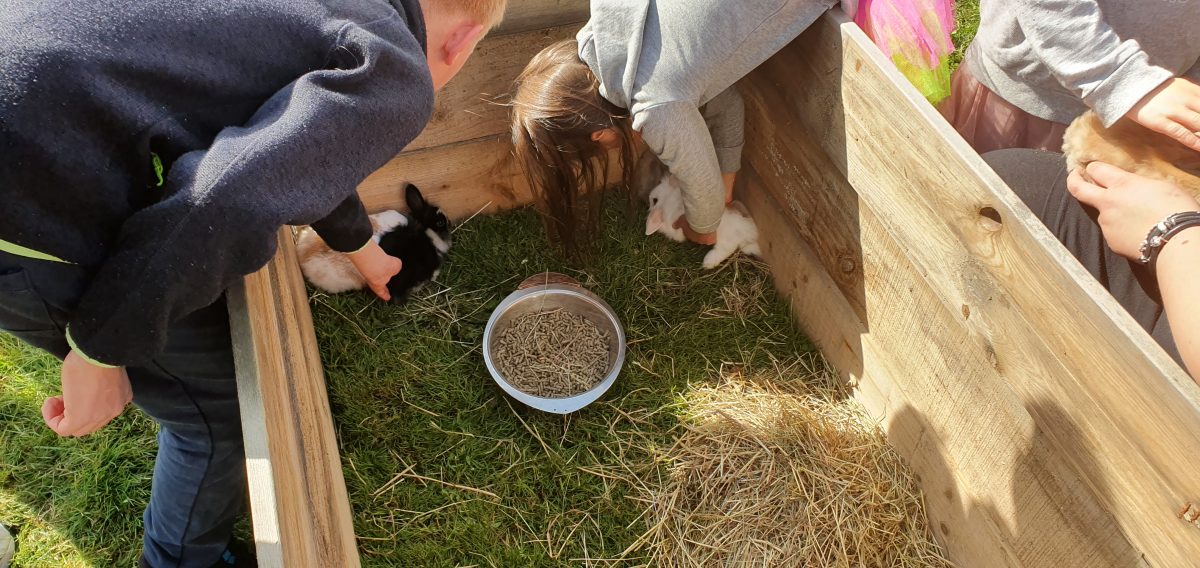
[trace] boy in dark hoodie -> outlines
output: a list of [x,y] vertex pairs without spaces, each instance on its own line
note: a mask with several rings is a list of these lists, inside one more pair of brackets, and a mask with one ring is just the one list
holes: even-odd
[[275,252],[275,233],[285,224],[312,224],[330,246],[349,255],[377,293],[386,298],[386,282],[403,267],[371,241],[371,228],[354,187],[419,135],[432,113],[434,93],[459,71],[481,38],[501,19],[507,0],[270,0],[177,2],[113,0],[55,2],[15,0],[0,13],[0,328],[63,359],[62,395],[46,400],[41,412],[48,426],[62,436],[83,436],[102,428],[132,401],[160,424],[159,449],[146,519],[142,566],[202,567],[238,564],[227,548],[234,519],[243,509],[245,468],[224,292],[235,281],[263,266]]

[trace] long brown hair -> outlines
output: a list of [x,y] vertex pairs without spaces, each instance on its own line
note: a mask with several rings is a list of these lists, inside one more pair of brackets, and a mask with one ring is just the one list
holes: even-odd
[[619,182],[623,189],[629,188],[635,166],[633,133],[628,112],[604,99],[599,92],[599,81],[577,54],[578,46],[576,40],[565,40],[549,46],[531,60],[517,80],[512,106],[512,135],[517,159],[524,171],[544,218],[549,238],[560,245],[568,256],[577,257],[587,251],[600,227],[604,189],[609,183],[612,152],[592,139],[593,132],[611,128],[617,135],[622,178]]

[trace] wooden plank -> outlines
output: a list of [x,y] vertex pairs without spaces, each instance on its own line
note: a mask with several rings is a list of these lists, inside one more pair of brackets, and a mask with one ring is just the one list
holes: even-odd
[[509,0],[504,21],[491,32],[491,36],[497,36],[575,23],[583,24],[589,17],[589,0]]
[[247,466],[254,532],[259,566],[274,568],[308,566],[333,566],[351,568],[360,567],[350,510],[311,314],[290,231],[285,229],[279,233],[279,251],[271,262],[228,293]]
[[510,130],[508,100],[514,81],[530,60],[546,46],[556,41],[573,37],[580,25],[570,25],[530,31],[512,35],[485,38],[459,74],[438,93],[430,122],[420,136],[407,147],[406,152],[481,138],[508,134]]
[[422,190],[428,200],[442,208],[452,220],[461,220],[479,212],[492,213],[528,204],[532,199],[527,181],[517,165],[508,138],[490,138],[401,154],[361,183],[358,190],[365,205],[370,212],[388,209],[405,209],[403,191],[406,183],[412,183]]
[[[505,136],[466,142],[401,154],[359,184],[358,191],[368,211],[373,212],[388,209],[406,210],[402,191],[406,183],[412,183],[421,189],[428,200],[442,208],[451,220],[458,221],[476,214],[491,214],[528,205],[534,201],[528,182],[514,157],[511,143]],[[610,158],[609,179],[615,182],[621,176],[619,159],[615,153]]]
[[[742,171],[750,183],[745,198],[762,231],[764,253],[779,289],[789,297],[791,307],[831,362],[856,383],[859,397],[873,413],[883,417],[890,441],[907,459],[922,480],[933,528],[952,559],[962,566],[1058,566],[1067,565],[1136,566],[1138,556],[1068,465],[1058,457],[1003,379],[991,366],[984,351],[962,349],[970,334],[945,308],[868,210],[855,208],[853,191],[843,186],[844,210],[859,223],[842,223],[843,231],[823,235],[813,247],[801,238],[802,228],[786,199],[785,180],[776,171],[766,170],[772,182],[762,182],[752,166]],[[846,299],[838,282],[848,273],[857,275],[862,291],[861,312]],[[788,174],[810,175],[809,165]],[[824,203],[812,213],[825,215]],[[901,341],[910,347],[897,353]],[[1011,526],[1004,519],[1021,519]]]
[[[869,350],[829,348],[829,343],[850,334],[818,328],[832,360],[877,382],[862,398],[889,412],[889,435],[914,454],[914,465],[943,449],[960,459],[945,461],[950,475],[993,520],[1010,556],[1025,565],[1081,565],[1038,544],[1056,539],[1053,513],[1031,511],[1067,505],[1079,534],[1056,545],[1081,553],[1087,543],[1117,541],[1103,552],[1123,566],[1133,562],[1114,533],[1124,536],[1151,566],[1189,566],[1200,553],[1200,532],[1174,517],[1179,505],[1200,496],[1200,481],[1190,460],[1200,446],[1200,390],[1102,289],[854,26],[832,12],[743,83],[748,113],[748,158],[765,180],[776,179],[774,205],[791,212],[846,305],[860,318]],[[999,443],[1021,431],[975,423],[973,414],[1006,407],[1015,429],[1020,419],[999,389],[967,406],[956,405],[956,382],[998,381],[1032,418],[1027,454],[998,460],[992,452],[971,453],[971,436]],[[823,153],[849,185],[830,184],[833,174],[804,175],[804,151]],[[929,297],[888,296],[873,278],[897,278],[896,273],[909,275],[892,290],[928,290]],[[1006,486],[971,479],[982,463],[1015,482]],[[896,427],[896,399],[916,409],[917,426]],[[975,539],[958,531],[947,542],[962,555],[985,549],[956,539]],[[923,448],[910,441],[930,423],[938,443]],[[1106,515],[1100,515],[1078,495],[1077,476]],[[957,558],[962,565],[984,565],[986,558]],[[906,259],[912,269],[887,264],[893,256]],[[817,146],[797,151],[801,137]],[[942,519],[952,531],[959,518]],[[926,365],[941,381],[928,381]],[[1067,496],[1045,500],[1060,490]],[[891,240],[891,250],[877,243]]]

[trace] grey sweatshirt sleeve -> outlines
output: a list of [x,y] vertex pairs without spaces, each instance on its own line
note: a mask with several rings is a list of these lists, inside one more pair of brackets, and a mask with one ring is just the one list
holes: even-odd
[[708,102],[701,108],[701,112],[708,126],[717,155],[718,162],[722,173],[733,173],[740,170],[742,151],[744,144],[744,130],[745,124],[743,99],[735,87],[731,86]]
[[652,106],[634,115],[633,127],[640,132],[646,144],[681,183],[687,221],[696,232],[711,233],[718,228],[725,204],[724,199],[725,192],[718,155],[708,126],[696,105],[683,101]]
[[224,128],[209,148],[184,154],[170,167],[163,200],[128,217],[107,259],[100,265],[68,328],[80,351],[101,363],[130,366],[147,363],[164,345],[168,324],[214,301],[234,282],[264,265],[274,253],[276,231],[286,223],[312,223],[326,216],[353,193],[358,182],[395,155],[423,129],[432,111],[433,88],[422,48],[415,37],[408,36],[393,44],[362,28],[345,33],[329,67],[307,73],[271,97],[244,126]]
[[1174,75],[1168,70],[1151,64],[1148,56],[1134,39],[1122,40],[1104,19],[1101,9],[1095,0],[1016,0],[1016,12],[1019,23],[1034,51],[1063,86],[1071,90],[1096,112],[1107,126],[1113,124],[1147,94]]

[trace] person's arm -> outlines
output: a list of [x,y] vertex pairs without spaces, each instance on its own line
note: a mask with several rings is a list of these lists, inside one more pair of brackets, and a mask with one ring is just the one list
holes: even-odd
[[[1079,171],[1071,172],[1067,187],[1078,200],[1097,209],[1099,213],[1098,222],[1112,251],[1131,259],[1139,258],[1141,244],[1153,226],[1174,213],[1200,210],[1200,203],[1185,191],[1169,183],[1144,178],[1107,164],[1093,163],[1087,166],[1087,174],[1095,183],[1087,181]],[[1200,229],[1191,228],[1176,235],[1161,249],[1155,262],[1157,279],[1174,340],[1188,370],[1194,378],[1200,379],[1200,287],[1195,284],[1200,281]]]
[[374,239],[371,224],[362,201],[356,192],[353,192],[327,216],[311,225],[313,229],[332,250],[347,254],[352,263],[364,278],[372,291],[384,301],[391,301],[391,296],[386,284],[402,269],[401,261],[385,253]]
[[[1200,227],[1192,227],[1174,236],[1162,249],[1156,263],[1156,271],[1161,293],[1175,343],[1188,369],[1194,377],[1200,377],[1200,314],[1200,262]],[[1200,210],[1200,206],[1194,206],[1193,210]]]
[[144,364],[161,350],[169,323],[212,302],[232,283],[264,265],[275,251],[275,232],[284,224],[317,222],[352,194],[357,183],[392,157],[420,132],[431,113],[433,89],[420,44],[407,33],[395,46],[370,33],[346,34],[352,45],[330,52],[337,58],[325,69],[310,72],[272,96],[245,125],[223,129],[208,149],[181,155],[168,173],[165,199],[132,215],[123,225],[115,244],[84,295],[68,328],[79,351],[102,363],[123,366]]
[[1152,64],[1137,40],[1120,38],[1103,17],[1102,9],[1096,0],[1016,0],[1013,7],[1022,30],[1036,55],[1062,85],[1076,94],[1099,115],[1105,126],[1110,126],[1125,115],[1149,128],[1172,137],[1181,143],[1200,151],[1200,138],[1195,133],[1200,130],[1200,88],[1186,80],[1176,79],[1172,71]]
[[357,192],[352,192],[330,213],[321,219],[311,224],[312,228],[333,251],[344,253],[352,253],[365,247],[374,235],[367,212]]
[[686,224],[683,228],[691,240],[705,244],[712,244],[724,209],[726,192],[717,155],[709,129],[700,111],[695,105],[684,102],[673,102],[652,107],[635,115],[633,127],[640,132],[647,145],[679,181],[683,192]]
[[733,188],[736,178],[736,173],[740,171],[744,138],[745,121],[743,100],[736,87],[731,86],[704,105],[701,109],[701,113],[709,128],[726,192],[725,199],[727,204],[733,200]]

